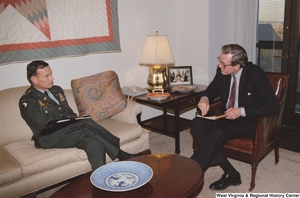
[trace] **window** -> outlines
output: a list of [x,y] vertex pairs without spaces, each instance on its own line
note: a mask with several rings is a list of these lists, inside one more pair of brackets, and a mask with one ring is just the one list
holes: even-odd
[[284,6],[285,0],[259,0],[258,22],[257,33],[257,56],[258,58],[257,63],[266,71],[277,72],[281,72],[281,66],[283,43],[283,38],[284,16]]

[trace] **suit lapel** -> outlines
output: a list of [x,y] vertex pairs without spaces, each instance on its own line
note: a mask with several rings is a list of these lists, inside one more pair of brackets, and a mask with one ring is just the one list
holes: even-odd
[[220,90],[223,100],[222,102],[225,104],[226,104],[229,96],[229,91],[231,87],[230,88],[231,75],[224,75],[220,73],[222,79],[220,81],[220,88],[221,86]]
[[231,88],[230,83],[231,79],[231,75],[227,75],[229,76],[226,76],[224,85],[226,86],[223,86],[227,88],[224,89],[226,97],[225,97],[228,101],[229,95],[229,93]]
[[239,87],[239,106],[241,103],[241,101],[243,97],[242,96],[244,95],[247,85],[248,78],[247,77],[247,73],[249,69],[247,66],[243,68],[242,73],[240,78]]

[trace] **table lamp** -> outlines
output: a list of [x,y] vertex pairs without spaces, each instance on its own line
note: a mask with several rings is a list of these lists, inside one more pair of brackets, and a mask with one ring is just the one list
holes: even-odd
[[174,61],[167,37],[167,35],[158,35],[158,32],[156,31],[155,35],[147,35],[142,55],[140,61],[140,66],[149,66],[149,73],[148,77],[147,82],[149,86],[148,90],[151,92],[163,92],[167,89],[168,81],[166,67],[169,66],[174,66]]

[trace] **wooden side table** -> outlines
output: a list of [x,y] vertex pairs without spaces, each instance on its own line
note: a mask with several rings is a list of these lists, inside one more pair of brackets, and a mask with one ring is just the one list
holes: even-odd
[[[205,90],[207,86],[201,85],[196,85],[198,88],[192,92],[183,93],[177,92],[169,92],[171,96],[164,100],[159,101],[155,100],[152,100],[147,97],[147,94],[135,97],[134,98],[135,101],[143,105],[162,108],[163,112],[162,115],[157,116],[143,121],[141,121],[141,115],[138,116],[138,120],[139,124],[143,127],[171,137],[175,137],[175,153],[180,154],[180,132],[186,129],[190,128],[190,119],[180,118],[181,110],[192,108],[196,108],[201,96],[201,93]],[[167,114],[168,110],[174,110],[174,115]]]

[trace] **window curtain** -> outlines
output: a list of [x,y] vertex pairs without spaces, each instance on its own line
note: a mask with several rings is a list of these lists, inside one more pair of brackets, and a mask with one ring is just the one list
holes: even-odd
[[230,0],[230,19],[229,28],[230,42],[238,44],[245,48],[247,52],[249,60],[256,64],[256,48],[257,28],[258,6],[258,0]]

